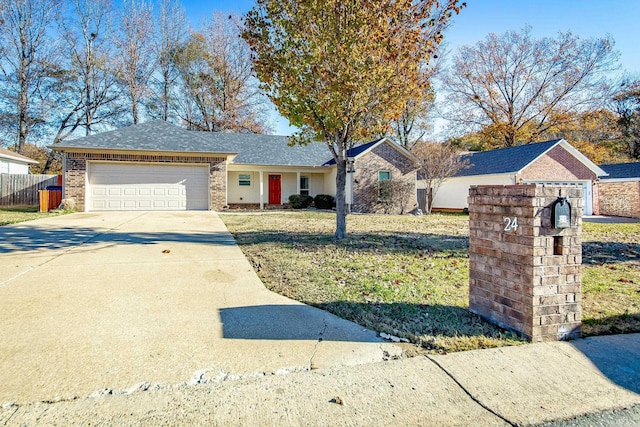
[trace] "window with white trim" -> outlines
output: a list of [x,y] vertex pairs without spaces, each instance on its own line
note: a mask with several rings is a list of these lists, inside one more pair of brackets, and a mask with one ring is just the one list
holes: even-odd
[[239,174],[239,180],[238,182],[239,186],[250,186],[251,184],[251,175],[249,174]]
[[300,194],[303,195],[309,195],[309,177],[307,176],[300,176]]
[[391,179],[391,172],[387,170],[380,170],[378,173],[378,198],[381,202],[387,199],[389,195],[388,192],[388,183]]

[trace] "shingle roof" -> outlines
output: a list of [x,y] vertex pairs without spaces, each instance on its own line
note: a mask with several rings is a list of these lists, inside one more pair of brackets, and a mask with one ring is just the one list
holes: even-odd
[[636,178],[640,178],[640,162],[636,162],[632,163],[610,164],[599,166],[610,175],[605,178],[607,179],[613,179]]
[[[227,154],[238,154],[232,162],[236,164],[270,165],[277,166],[328,166],[335,163],[325,144],[316,142],[303,146],[289,146],[289,137],[268,135],[189,131],[161,120],[157,120],[85,137],[70,140],[51,146],[52,149],[67,151],[74,149],[94,149],[136,151],[152,151]],[[356,156],[381,140],[377,140],[369,143],[360,145],[349,150],[349,156]]]
[[[348,158],[352,157],[356,157],[371,147],[375,145],[379,142],[385,138],[381,138],[367,143],[358,145],[351,148],[347,150],[347,156]],[[332,157],[325,165],[334,165],[336,164],[335,160]]]
[[459,171],[455,176],[467,176],[497,174],[516,173],[557,144],[563,140],[559,139],[549,141],[481,152],[470,153],[462,156],[462,159],[468,161],[468,167]]
[[33,164],[37,164],[39,162],[38,161],[9,150],[2,148],[0,148],[0,158],[2,158],[14,160],[23,163]]
[[94,149],[146,151],[191,152],[212,152],[206,141],[198,136],[196,132],[191,132],[161,120],[134,125],[85,137],[65,141],[50,147],[57,150],[73,148],[88,149]]
[[212,132],[198,132],[199,136],[207,141],[210,147],[220,151],[238,153],[237,157],[233,160],[234,164],[270,165],[279,166],[322,166],[332,157],[325,143],[316,142],[303,146],[297,145],[289,146],[289,137],[257,134],[239,134]]

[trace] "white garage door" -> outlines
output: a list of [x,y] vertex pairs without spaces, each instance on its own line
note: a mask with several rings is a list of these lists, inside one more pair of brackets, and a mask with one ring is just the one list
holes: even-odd
[[559,181],[561,182],[553,181],[536,181],[532,182],[526,182],[529,183],[541,184],[551,186],[574,186],[581,187],[583,191],[583,215],[593,215],[592,197],[591,182],[587,181]]
[[208,194],[209,182],[208,166],[111,163],[89,163],[89,183],[87,191],[89,211],[124,210],[207,210],[209,205],[209,198]]

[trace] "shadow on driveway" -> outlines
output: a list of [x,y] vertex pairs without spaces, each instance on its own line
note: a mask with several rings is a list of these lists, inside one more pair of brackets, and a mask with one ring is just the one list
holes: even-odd
[[0,231],[0,254],[24,251],[33,251],[45,249],[64,249],[87,243],[150,244],[165,242],[174,242],[221,245],[235,245],[235,240],[226,232],[199,233],[179,232],[124,232],[82,227],[48,228],[33,226],[29,227],[21,226],[1,226]]
[[571,341],[571,345],[581,352],[601,371],[603,375],[616,384],[631,391],[640,394],[640,334],[629,334],[625,335],[615,335],[596,337],[591,337],[574,341]]
[[364,342],[381,342],[374,332],[368,330],[361,326],[311,306],[294,304],[290,305],[276,304],[236,307],[219,309],[220,318],[223,325],[223,337],[227,339],[268,340],[298,340]]

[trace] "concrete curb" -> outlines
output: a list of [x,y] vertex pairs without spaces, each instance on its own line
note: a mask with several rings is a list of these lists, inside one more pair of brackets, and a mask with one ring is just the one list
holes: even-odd
[[175,424],[211,425],[461,425],[535,425],[599,412],[640,406],[640,334],[590,338],[571,342],[543,343],[415,358],[276,375],[264,375],[208,382],[204,384],[167,386],[152,385],[127,394],[113,395],[107,394],[60,402],[7,406],[0,410],[0,424],[99,424],[138,425]]

